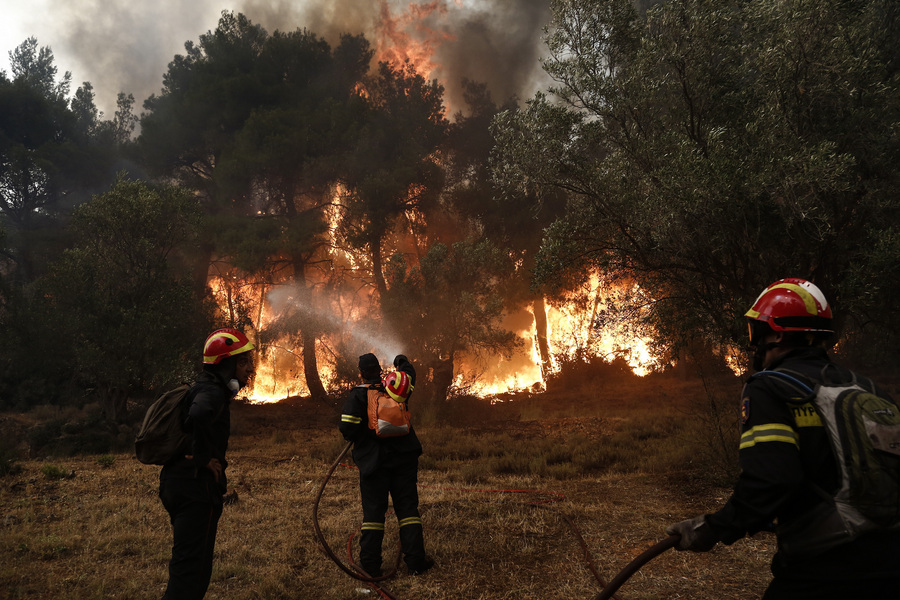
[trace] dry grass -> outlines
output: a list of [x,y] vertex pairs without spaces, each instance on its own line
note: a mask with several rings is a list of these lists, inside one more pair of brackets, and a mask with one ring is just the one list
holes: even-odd
[[[682,400],[697,392],[696,387],[671,381],[644,384],[638,389],[608,389],[604,397],[583,393],[553,400],[542,398],[484,408],[469,407],[466,427],[422,424],[418,431],[426,450],[420,474],[420,494],[428,549],[439,565],[425,577],[396,576],[387,586],[398,599],[515,599],[593,598],[600,589],[563,514],[577,525],[599,570],[606,580],[661,537],[666,524],[719,507],[728,493],[698,477],[689,425],[693,419]],[[158,468],[141,465],[128,455],[23,461],[21,471],[0,479],[0,594],[4,598],[159,599],[165,586],[171,538],[167,516],[157,497]],[[299,404],[261,407],[241,406],[235,411],[229,472],[239,502],[226,507],[221,523],[212,583],[207,598],[344,600],[376,597],[367,587],[343,574],[318,548],[311,524],[312,505],[324,473],[342,447],[332,408]],[[774,539],[761,536],[702,555],[668,552],[648,564],[619,591],[620,598],[635,600],[685,598],[726,600],[758,597],[765,586]],[[319,509],[321,527],[331,547],[340,557],[361,519],[355,470],[339,467],[327,488]],[[565,500],[540,508],[528,503],[547,496],[471,490],[543,490],[565,494]],[[396,524],[389,519],[385,558],[390,561],[395,554]]]

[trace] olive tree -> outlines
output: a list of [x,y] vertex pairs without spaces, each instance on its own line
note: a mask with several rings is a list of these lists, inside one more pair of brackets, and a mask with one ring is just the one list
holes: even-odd
[[633,277],[644,292],[633,297],[645,322],[655,329],[663,351],[700,337],[711,343],[732,343],[743,338],[742,314],[765,285],[780,277],[797,276],[813,280],[827,293],[845,332],[876,323],[896,338],[900,323],[892,293],[900,276],[900,243],[893,229],[898,213],[900,90],[900,57],[895,49],[900,29],[897,4],[886,0],[765,1],[669,0],[639,14],[629,0],[556,0],[546,38],[549,54],[544,66],[556,84],[531,99],[523,110],[503,113],[493,123],[498,142],[494,157],[494,175],[510,192],[563,190],[570,196],[567,214],[549,226],[537,272],[539,282],[574,286],[593,268],[614,278]]

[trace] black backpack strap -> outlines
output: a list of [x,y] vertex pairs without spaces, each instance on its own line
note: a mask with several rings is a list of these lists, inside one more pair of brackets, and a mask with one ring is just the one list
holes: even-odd
[[814,387],[810,386],[805,377],[798,373],[786,370],[763,370],[752,375],[748,383],[760,378],[774,376],[779,380],[784,382],[807,398],[814,396],[816,392]]

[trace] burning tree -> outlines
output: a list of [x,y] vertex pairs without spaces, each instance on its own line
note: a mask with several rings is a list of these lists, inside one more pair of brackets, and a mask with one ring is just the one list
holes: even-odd
[[365,251],[371,262],[371,272],[378,295],[385,295],[386,289],[382,256],[384,240],[392,224],[401,216],[418,211],[428,212],[429,207],[434,205],[443,185],[443,171],[438,160],[439,150],[444,142],[448,124],[445,118],[442,99],[443,89],[436,81],[427,82],[408,61],[400,65],[380,62],[376,75],[365,81],[364,95],[366,100],[363,121],[341,182],[348,189],[346,209],[343,213],[339,227],[340,233],[352,248]]
[[[270,277],[261,283],[270,287],[289,284],[298,291],[300,304],[311,305],[314,285],[320,280],[314,272],[316,262],[325,260],[327,217],[325,213],[341,175],[339,168],[365,102],[357,86],[367,69],[372,52],[363,38],[344,35],[340,46],[332,51],[328,44],[308,31],[269,34],[240,15],[224,13],[216,31],[201,36],[199,46],[187,45],[188,54],[172,62],[162,94],[147,101],[150,112],[142,121],[141,143],[154,164],[202,192],[211,218],[207,221],[210,243],[207,248],[210,262],[226,257],[242,270],[242,277],[257,280],[265,273]],[[306,317],[291,321],[297,326],[308,389],[313,395],[324,396],[326,391],[319,377],[315,342],[321,331],[315,319]],[[205,287],[208,274],[203,274],[201,284]]]
[[394,254],[389,265],[389,287],[382,299],[384,311],[392,329],[412,349],[409,354],[433,371],[433,390],[431,400],[443,400],[453,382],[455,369],[460,358],[477,359],[478,353],[503,354],[508,356],[520,341],[513,332],[502,329],[499,325],[504,309],[500,290],[513,272],[509,256],[487,241],[462,241],[450,247],[439,243],[433,245],[417,266],[409,267],[401,256]]
[[[552,203],[527,194],[507,195],[497,202],[487,166],[491,143],[488,122],[498,110],[478,85],[471,85],[472,115],[451,127],[445,116],[442,85],[426,79],[412,62],[380,62],[370,71],[373,54],[365,38],[345,35],[335,49],[307,30],[269,34],[240,14],[223,13],[217,29],[186,45],[187,53],[172,60],[161,94],[146,101],[139,146],[157,174],[175,178],[196,191],[205,210],[203,237],[207,269],[197,269],[197,287],[203,290],[214,278],[226,322],[256,330],[265,354],[276,349],[284,356],[283,370],[298,371],[293,362],[299,355],[308,393],[324,397],[329,382],[347,380],[347,356],[357,353],[359,339],[376,339],[378,324],[395,322],[396,284],[426,276],[449,297],[458,297],[455,285],[487,286],[472,306],[478,324],[468,333],[448,324],[446,332],[423,329],[412,332],[442,391],[448,388],[461,353],[471,356],[473,349],[507,351],[516,335],[499,327],[500,319],[512,309],[529,305],[537,324],[542,363],[551,365],[543,296],[528,289],[543,224],[561,206],[562,194]],[[445,279],[472,255],[466,244],[484,254],[485,264],[472,272],[488,281],[451,283]],[[408,263],[403,276],[386,272],[383,258],[400,252]],[[418,299],[433,318],[443,317],[438,297],[422,291]],[[503,247],[503,261],[495,260],[496,247]],[[486,290],[502,279],[503,289]],[[436,263],[450,271],[438,273]]]
[[629,0],[554,2],[554,17],[547,40],[550,56],[544,67],[556,82],[548,94],[538,94],[520,113],[508,112],[497,120],[499,148],[496,173],[511,189],[564,190],[571,198],[567,214],[550,227],[537,274],[542,281],[577,280],[592,269],[634,277],[652,300],[646,317],[669,347],[699,338],[725,344],[743,339],[742,315],[760,289],[779,277],[799,276],[814,280],[825,290],[840,320],[852,314],[858,328],[877,321],[882,337],[888,324],[894,340],[900,330],[893,290],[897,286],[900,245],[891,230],[900,209],[894,191],[900,178],[893,125],[899,117],[896,42],[900,26],[895,3],[876,0],[857,2],[825,1],[812,8],[797,2],[720,3],[703,0],[681,0],[662,3],[640,15]]

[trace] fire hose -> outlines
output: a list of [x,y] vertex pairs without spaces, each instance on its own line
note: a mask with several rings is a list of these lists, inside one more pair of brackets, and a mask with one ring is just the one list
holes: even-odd
[[[348,442],[329,468],[324,477],[314,501],[312,515],[313,526],[318,541],[322,549],[340,569],[355,579],[371,584],[382,597],[397,600],[394,596],[377,584],[392,577],[399,567],[400,553],[398,552],[395,564],[391,570],[381,576],[375,577],[370,576],[352,562],[351,547],[353,535],[348,542],[348,552],[352,568],[347,566],[333,551],[327,543],[319,525],[318,516],[318,508],[326,486],[334,472],[352,446],[352,442]],[[616,599],[615,592],[642,566],[666,550],[675,546],[678,541],[679,536],[671,536],[659,542],[634,559],[606,585],[596,568],[586,544],[577,527],[567,515],[561,515],[574,532],[583,551],[590,570],[603,589],[593,600]],[[473,489],[462,491],[537,493],[533,490],[490,490]],[[532,506],[541,507],[555,500],[531,501]],[[555,492],[541,492],[545,494],[555,495],[557,500],[565,497]],[[443,488],[437,486],[422,486]]]
[[[353,563],[352,568],[347,566],[333,551],[327,543],[319,525],[318,516],[318,507],[325,488],[330,478],[344,457],[352,446],[352,442],[348,442],[328,470],[317,493],[313,507],[312,520],[315,533],[321,547],[337,566],[350,576],[358,580],[371,584],[384,597],[395,598],[388,592],[376,584],[393,576],[398,569],[400,558],[399,552],[396,563],[387,573],[377,577],[370,576]],[[348,544],[352,542],[352,538]]]
[[673,547],[678,543],[680,536],[672,535],[655,544],[632,561],[616,575],[594,600],[606,600],[613,597],[613,594],[635,573],[645,564],[665,551]]

